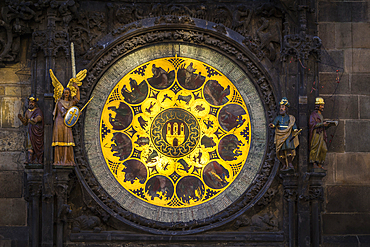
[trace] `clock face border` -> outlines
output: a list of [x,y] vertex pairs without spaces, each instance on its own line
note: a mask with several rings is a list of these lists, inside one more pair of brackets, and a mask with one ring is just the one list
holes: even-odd
[[[228,207],[247,191],[260,169],[265,153],[265,146],[267,141],[266,130],[267,123],[263,105],[257,90],[244,71],[230,59],[219,53],[208,48],[176,43],[169,43],[155,45],[138,50],[116,61],[100,78],[91,94],[94,98],[94,103],[89,105],[86,110],[84,134],[86,143],[95,143],[87,150],[87,158],[94,175],[103,188],[123,209],[147,219],[164,223],[177,222],[189,222],[208,218],[224,210]],[[165,57],[172,57],[178,54],[178,56],[191,58],[208,64],[215,68],[228,77],[238,90],[243,98],[250,115],[251,127],[251,141],[249,154],[246,162],[249,166],[244,166],[240,173],[233,183],[219,195],[211,200],[196,206],[184,208],[167,208],[149,204],[133,196],[119,184],[110,171],[102,155],[101,147],[99,143],[99,123],[103,107],[109,95],[120,79],[139,65],[144,64],[152,60]]]
[[[241,192],[239,198],[221,211],[217,210],[209,217],[199,220],[166,222],[157,220],[159,216],[155,215],[156,210],[148,210],[153,215],[148,218],[134,213],[130,210],[133,206],[124,208],[113,197],[118,195],[106,192],[98,177],[107,173],[98,174],[93,169],[89,159],[99,158],[101,152],[90,153],[98,145],[98,141],[87,142],[96,134],[85,131],[88,124],[86,116],[87,111],[91,111],[89,122],[98,123],[101,111],[92,104],[84,112],[74,128],[75,142],[74,152],[77,166],[75,170],[84,191],[84,201],[94,213],[114,228],[120,225],[132,227],[149,233],[163,235],[184,235],[200,233],[229,223],[254,206],[258,201],[263,199],[266,192],[273,182],[278,170],[279,164],[275,158],[274,135],[273,131],[265,125],[259,123],[272,121],[276,111],[277,101],[272,77],[259,60],[242,44],[243,38],[237,33],[230,31],[227,36],[207,28],[208,23],[201,21],[194,26],[180,25],[164,25],[157,26],[153,23],[147,27],[136,30],[130,31],[117,37],[107,37],[107,40],[112,40],[95,57],[88,66],[88,74],[81,88],[81,105],[87,103],[91,96],[108,91],[104,83],[115,81],[116,82],[132,69],[144,61],[149,61],[158,57],[181,56],[192,58],[199,60],[217,63],[221,60],[227,61],[223,68],[227,71],[219,70],[225,73],[230,72],[234,65],[238,65],[242,73],[234,79],[239,83],[244,74],[251,80],[252,85],[251,90],[246,87],[243,97],[246,101],[245,93],[250,96],[250,103],[259,104],[259,107],[248,108],[248,112],[255,117],[254,128],[260,131],[252,137],[251,153],[258,149],[259,156],[249,157],[251,163],[259,164],[259,169],[251,184],[246,190]],[[108,73],[119,60],[126,70],[110,77]],[[104,75],[108,76],[98,87],[98,83],[102,81]],[[235,191],[239,191],[241,187],[236,184]],[[216,56],[209,57],[209,51]],[[105,103],[106,98],[98,100]],[[122,60],[128,57],[132,60]],[[161,46],[163,51],[157,50]]]

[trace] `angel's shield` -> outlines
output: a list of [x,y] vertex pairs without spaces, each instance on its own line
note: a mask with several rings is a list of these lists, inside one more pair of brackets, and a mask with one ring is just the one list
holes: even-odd
[[73,127],[77,122],[79,118],[80,114],[80,109],[75,106],[71,106],[73,107],[69,108],[64,118],[64,124],[68,127]]

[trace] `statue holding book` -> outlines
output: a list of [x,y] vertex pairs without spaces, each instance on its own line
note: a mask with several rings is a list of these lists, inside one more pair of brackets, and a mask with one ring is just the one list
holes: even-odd
[[310,163],[312,163],[314,169],[320,169],[324,170],[323,165],[326,157],[327,149],[327,138],[326,129],[331,126],[334,126],[338,125],[338,121],[324,121],[322,113],[324,109],[325,103],[322,97],[318,97],[315,101],[315,110],[311,114],[309,120],[309,146],[310,150],[309,159]]

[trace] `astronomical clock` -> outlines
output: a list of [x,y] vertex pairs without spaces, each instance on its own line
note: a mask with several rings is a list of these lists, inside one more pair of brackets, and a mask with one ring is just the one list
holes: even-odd
[[[95,100],[87,107],[85,119],[84,140],[89,166],[94,176],[107,194],[115,203],[113,212],[121,212],[122,222],[126,219],[134,225],[156,233],[152,228],[175,228],[214,221],[213,218],[241,200],[258,176],[265,153],[266,131],[266,122],[263,106],[256,89],[246,73],[228,58],[210,49],[181,46],[184,52],[174,53],[168,49],[169,45],[159,45],[151,48],[157,50],[154,56],[144,56],[148,51],[140,50],[115,62],[101,77],[92,91]],[[237,206],[239,210],[249,204],[244,203]],[[250,204],[254,198],[248,198]],[[112,203],[108,207],[112,209]]]

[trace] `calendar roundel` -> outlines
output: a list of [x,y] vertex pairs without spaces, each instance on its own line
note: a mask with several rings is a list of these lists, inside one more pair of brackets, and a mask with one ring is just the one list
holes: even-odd
[[155,59],[138,66],[122,77],[110,92],[104,103],[99,121],[100,127],[100,146],[105,164],[112,176],[126,193],[125,197],[132,197],[144,204],[173,209],[195,207],[215,199],[234,183],[247,164],[251,143],[251,120],[248,108],[240,92],[227,76],[213,66],[196,59],[175,56]]

